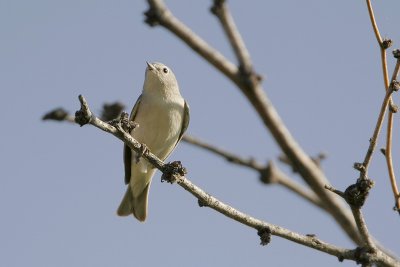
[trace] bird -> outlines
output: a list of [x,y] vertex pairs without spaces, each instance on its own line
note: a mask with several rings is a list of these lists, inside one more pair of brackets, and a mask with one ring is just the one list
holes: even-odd
[[[178,83],[174,74],[170,68],[162,63],[157,62],[151,63],[146,62],[145,78],[142,93],[138,98],[131,112],[129,119],[138,124],[130,133],[133,138],[145,145],[146,148],[163,161],[171,154],[181,139],[188,127],[190,118],[189,111],[189,107],[185,99],[181,96]],[[144,159],[140,158],[140,154],[131,149],[126,145],[124,145],[123,154],[124,161],[126,192],[116,213],[120,216],[129,216],[131,213],[138,221],[143,222],[146,220],[148,212],[148,196],[152,178],[157,169]]]

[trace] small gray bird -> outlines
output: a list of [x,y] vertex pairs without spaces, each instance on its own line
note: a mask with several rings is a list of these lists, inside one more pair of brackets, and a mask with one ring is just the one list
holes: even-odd
[[[131,131],[131,135],[139,142],[145,144],[150,151],[162,160],[165,160],[172,152],[182,137],[188,126],[189,122],[189,108],[186,102],[180,94],[179,87],[174,74],[169,67],[161,63],[147,63],[145,75],[145,79],[142,92],[133,108],[129,119],[139,124],[140,126]],[[138,160],[138,154],[125,145],[124,150],[125,183],[128,184],[126,193],[116,213],[120,216],[127,216],[131,214],[141,222],[145,221],[147,216],[148,194],[152,178],[156,170],[153,166],[144,159]]]

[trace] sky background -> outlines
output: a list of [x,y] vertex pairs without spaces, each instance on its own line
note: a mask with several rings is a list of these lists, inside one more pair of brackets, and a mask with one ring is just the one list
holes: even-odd
[[[260,246],[256,231],[229,219],[211,209],[198,207],[197,200],[179,186],[160,182],[160,173],[155,174],[150,194],[148,220],[143,225],[130,217],[117,217],[116,210],[125,191],[123,177],[122,144],[119,140],[90,126],[80,127],[67,123],[40,121],[43,114],[56,107],[62,107],[73,113],[79,108],[78,95],[83,93],[94,112],[98,114],[103,103],[118,101],[126,103],[128,113],[141,92],[146,61],[161,61],[175,71],[183,95],[191,106],[191,120],[188,133],[245,157],[251,156],[260,161],[275,160],[280,154],[280,150],[248,102],[234,85],[162,27],[149,28],[143,21],[143,12],[148,9],[145,1],[70,0],[66,1],[42,0],[0,0],[0,119],[2,123],[0,143],[1,172],[0,179],[0,266],[223,266],[355,266],[354,262],[339,263],[336,258],[276,237],[267,247]],[[343,190],[356,180],[358,173],[351,167],[355,161],[363,161],[384,94],[378,47],[370,24],[365,1],[245,1],[231,0],[229,6],[251,54],[257,71],[265,77],[263,87],[289,129],[305,150],[312,155],[325,151],[329,156],[323,163],[323,168],[333,186]],[[255,172],[232,165],[217,157],[190,145],[181,143],[169,160],[181,160],[189,172],[188,178],[214,196],[248,214],[303,234],[313,233],[325,241],[348,248],[355,247],[328,215],[278,186],[265,186],[260,183]],[[385,246],[400,256],[399,234],[400,217],[392,211],[393,201],[384,160],[380,153],[375,153],[369,175],[377,182],[363,209],[371,233]],[[235,63],[235,59],[217,20],[208,12],[212,1],[166,1],[172,12],[204,39]],[[390,37],[398,49],[400,43],[399,18],[400,2],[396,0],[373,1],[379,27],[383,37]],[[396,172],[399,176],[399,117],[395,115],[393,156]],[[280,167],[295,180],[301,182],[287,167]],[[389,53],[390,74],[395,62]],[[378,147],[385,142],[381,137]],[[394,101],[400,102],[397,94]]]

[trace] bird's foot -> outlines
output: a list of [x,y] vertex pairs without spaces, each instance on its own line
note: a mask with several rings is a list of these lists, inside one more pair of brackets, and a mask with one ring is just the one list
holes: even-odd
[[140,150],[136,155],[136,163],[139,163],[140,160],[143,155],[147,155],[149,152],[149,150],[147,146],[143,143],[142,142],[140,149]]
[[183,167],[180,161],[176,161],[169,163],[165,164],[163,169],[162,171],[163,173],[161,178],[161,182],[165,181],[172,184],[172,183],[177,182],[179,183],[180,180],[187,172],[186,168]]
[[136,128],[139,127],[139,124],[135,122],[130,120],[129,117],[128,113],[124,112],[122,112],[119,118],[114,119],[108,122],[111,125],[115,127],[119,130],[122,130],[129,133]]

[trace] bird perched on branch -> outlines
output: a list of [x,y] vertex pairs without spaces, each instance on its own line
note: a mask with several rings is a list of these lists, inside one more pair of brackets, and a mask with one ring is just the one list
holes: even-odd
[[[182,137],[188,126],[189,122],[189,108],[186,102],[180,94],[178,83],[172,70],[162,63],[147,63],[147,67],[145,73],[145,79],[142,92],[133,108],[130,116],[130,120],[136,122],[139,126],[131,131],[131,136],[144,145],[155,155],[162,160],[165,160],[172,152]],[[151,180],[156,170],[151,164],[144,159],[140,159],[140,155],[125,145],[124,150],[125,182],[128,186],[124,197],[118,209],[117,214],[121,216],[127,216],[131,214],[140,221],[144,222],[147,216],[148,202],[148,197]]]

